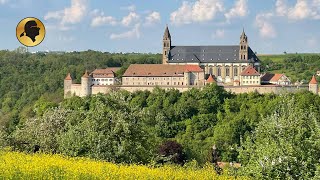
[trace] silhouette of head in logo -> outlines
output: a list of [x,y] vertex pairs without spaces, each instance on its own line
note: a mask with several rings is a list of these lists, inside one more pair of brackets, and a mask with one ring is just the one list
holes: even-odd
[[41,28],[37,27],[37,23],[33,20],[28,21],[25,25],[24,30],[24,32],[19,36],[21,37],[25,35],[26,36],[30,38],[32,38],[30,39],[34,42],[36,41],[35,37],[39,35],[39,31],[40,29]]

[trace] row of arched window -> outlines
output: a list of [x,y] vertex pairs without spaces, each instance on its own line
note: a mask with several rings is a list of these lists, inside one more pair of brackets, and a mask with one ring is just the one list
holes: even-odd
[[[238,67],[236,66],[234,67],[233,68],[233,76],[239,76],[239,74]],[[218,66],[217,69],[217,76],[222,76],[222,70],[221,66]],[[225,67],[225,74],[226,76],[230,76],[230,67],[226,66],[228,67]],[[209,67],[209,74],[213,74],[213,67],[211,67],[213,66]],[[245,66],[242,66],[242,72],[245,68]]]

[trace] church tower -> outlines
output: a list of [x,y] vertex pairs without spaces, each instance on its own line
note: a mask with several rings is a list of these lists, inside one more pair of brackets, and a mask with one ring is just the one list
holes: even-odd
[[244,31],[244,28],[243,31],[240,37],[239,55],[239,60],[248,60],[248,39]]
[[168,26],[166,26],[163,38],[163,50],[162,54],[163,52],[162,64],[168,64],[169,56],[169,54],[171,46],[171,37]]

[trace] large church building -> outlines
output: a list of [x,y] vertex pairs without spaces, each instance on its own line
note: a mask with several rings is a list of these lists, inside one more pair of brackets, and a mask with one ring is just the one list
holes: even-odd
[[204,71],[206,77],[213,75],[218,83],[227,84],[233,85],[235,80],[236,82],[241,81],[241,74],[248,66],[252,66],[258,72],[260,72],[260,61],[248,44],[248,38],[244,31],[244,29],[240,37],[239,45],[215,46],[176,46],[172,45],[172,38],[170,34],[168,26],[166,26],[163,38],[163,52],[162,62],[163,64],[178,65],[197,65],[201,67]]

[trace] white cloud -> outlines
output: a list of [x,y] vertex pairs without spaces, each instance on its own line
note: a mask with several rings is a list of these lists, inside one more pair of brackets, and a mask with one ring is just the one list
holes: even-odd
[[270,22],[270,18],[274,17],[275,16],[271,13],[261,13],[256,16],[256,20],[255,21],[256,25],[259,29],[260,36],[264,38],[275,38],[277,34],[274,27]]
[[223,29],[219,29],[217,30],[212,34],[212,38],[217,39],[224,38],[225,36],[225,31]]
[[200,22],[209,21],[213,19],[218,12],[220,12],[224,11],[223,3],[219,0],[197,0],[196,2],[192,3],[185,1],[183,2],[181,7],[177,10],[171,13],[170,18],[171,22],[178,25],[181,24],[189,24],[193,22]]
[[117,22],[115,18],[111,16],[96,16],[98,17],[94,17],[92,20],[91,25],[93,27],[101,26],[107,24],[113,25],[113,26],[117,24]]
[[63,10],[56,11],[50,12],[47,13],[44,18],[46,20],[52,19],[56,19],[59,20],[61,25],[71,24],[75,24],[81,22],[85,15],[87,10],[87,0],[71,0],[71,6],[66,8]]
[[10,0],[0,0],[0,4],[4,4],[8,2]]
[[288,10],[287,5],[287,4],[286,0],[277,0],[276,3],[276,11],[277,15],[281,16],[285,16],[286,15]]
[[130,25],[139,21],[140,17],[137,13],[133,12],[130,12],[128,15],[128,16],[123,17],[123,18],[121,22],[124,26],[130,26]]
[[132,30],[122,33],[118,33],[120,34],[113,33],[110,35],[110,39],[114,40],[119,39],[128,39],[135,38],[139,39],[140,37],[140,24],[136,24],[134,28]]
[[311,10],[306,0],[297,0],[297,2],[294,7],[289,9],[288,14],[288,18],[290,19],[299,20],[304,19],[310,16],[311,12]]
[[94,16],[91,22],[91,26],[94,27],[96,27],[104,25],[111,25],[113,26],[117,24],[117,20],[114,17],[110,16],[105,16],[104,13],[97,9],[96,9],[92,11],[91,12],[90,14]]
[[320,0],[297,0],[294,6],[292,7],[288,7],[287,2],[287,0],[277,0],[276,3],[276,12],[278,16],[284,16],[291,20],[295,20],[312,19],[320,19]]
[[126,10],[127,10],[131,12],[136,10],[136,6],[134,5],[129,5],[131,6],[122,7],[119,9]]
[[145,25],[152,25],[160,22],[161,21],[161,17],[159,12],[154,11],[150,13],[145,19]]
[[243,17],[247,15],[248,13],[248,11],[247,0],[237,0],[233,8],[230,9],[228,13],[225,13],[225,18],[226,16],[227,20],[230,20],[232,18],[239,17]]

